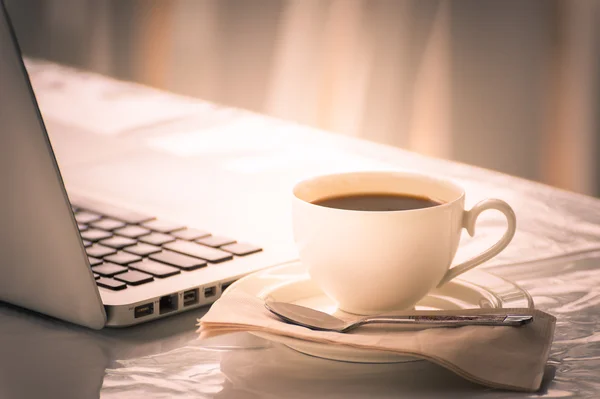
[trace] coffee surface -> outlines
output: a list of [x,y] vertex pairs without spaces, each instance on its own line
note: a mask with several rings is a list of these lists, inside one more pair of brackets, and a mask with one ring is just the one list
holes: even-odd
[[427,197],[416,196],[405,194],[381,193],[383,194],[355,194],[324,198],[312,202],[313,204],[331,208],[362,211],[396,211],[420,209],[440,205],[443,203]]

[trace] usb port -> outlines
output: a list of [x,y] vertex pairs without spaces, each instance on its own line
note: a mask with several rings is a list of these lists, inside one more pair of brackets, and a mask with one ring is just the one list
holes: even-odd
[[184,292],[183,297],[183,305],[184,307],[196,304],[199,302],[199,290],[197,289],[192,289],[194,290],[189,290]]
[[226,289],[236,281],[234,280],[227,282],[222,284],[221,291],[221,292],[225,292]]
[[211,286],[213,287],[204,288],[204,297],[207,298],[212,297],[216,295],[216,288],[215,286]]
[[154,313],[154,304],[152,303],[148,303],[135,307],[134,310],[134,318],[144,317],[145,316],[150,315]]

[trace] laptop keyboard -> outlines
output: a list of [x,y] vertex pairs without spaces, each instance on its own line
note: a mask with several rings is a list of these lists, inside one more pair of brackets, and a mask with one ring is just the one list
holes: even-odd
[[213,235],[209,232],[162,220],[138,213],[111,207],[91,210],[84,207],[73,206],[73,210],[87,255],[98,286],[110,290],[122,290],[128,287],[151,283],[152,281],[188,272],[205,267],[216,267],[219,263],[232,261],[237,257],[247,256],[262,251],[261,247],[248,243],[240,243],[232,238]]

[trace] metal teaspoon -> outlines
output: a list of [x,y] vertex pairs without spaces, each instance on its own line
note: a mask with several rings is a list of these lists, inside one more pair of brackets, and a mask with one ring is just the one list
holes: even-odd
[[368,317],[349,323],[329,314],[302,306],[283,302],[271,301],[265,301],[265,307],[270,311],[285,321],[293,324],[306,327],[313,330],[328,331],[344,333],[363,325],[376,323],[414,325],[422,325],[428,327],[455,327],[475,325],[486,326],[508,326],[517,327],[533,322],[533,315],[502,314],[476,315],[408,315],[398,316],[392,315],[388,316],[382,315]]

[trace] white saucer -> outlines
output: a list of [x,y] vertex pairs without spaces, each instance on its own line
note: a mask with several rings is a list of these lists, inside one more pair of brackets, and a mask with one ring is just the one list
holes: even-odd
[[[421,310],[485,308],[534,308],[533,300],[527,292],[514,283],[486,272],[476,270],[472,270],[451,281],[442,287],[431,292],[417,304],[416,309]],[[240,290],[263,299],[269,297],[274,299],[306,306],[332,314],[337,311],[336,303],[326,296],[310,278],[305,268],[298,261],[255,273],[245,277],[230,286],[222,295],[226,295],[236,290]],[[293,349],[306,354],[327,359],[365,363],[387,363],[418,360],[388,352],[358,349],[312,342],[263,333],[252,332],[253,334],[271,341],[281,343]]]

